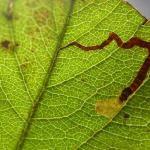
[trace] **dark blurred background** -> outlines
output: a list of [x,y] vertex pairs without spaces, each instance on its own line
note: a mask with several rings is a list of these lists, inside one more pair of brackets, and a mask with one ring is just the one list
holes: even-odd
[[150,0],[125,0],[127,1],[134,7],[144,16],[149,20],[150,20]]

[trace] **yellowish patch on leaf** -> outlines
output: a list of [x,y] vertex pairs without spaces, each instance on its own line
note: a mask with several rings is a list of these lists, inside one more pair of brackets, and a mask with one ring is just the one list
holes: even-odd
[[112,118],[120,111],[123,106],[123,104],[119,103],[118,99],[111,99],[107,100],[98,100],[96,103],[96,112],[99,114],[108,118]]

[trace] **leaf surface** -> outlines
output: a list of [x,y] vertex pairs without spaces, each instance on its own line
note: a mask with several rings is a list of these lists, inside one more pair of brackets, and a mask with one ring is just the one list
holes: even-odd
[[54,149],[59,150],[84,149],[95,150],[114,149],[125,150],[129,149],[136,150],[150,149],[150,114],[150,91],[150,81],[148,76],[140,88],[132,95],[124,106],[120,108],[116,107],[115,114],[111,115],[109,108],[104,109],[110,118],[96,111],[96,101],[106,101],[111,105],[113,100],[117,99],[123,89],[131,84],[142,64],[147,56],[147,50],[137,47],[130,49],[120,49],[114,41],[102,50],[86,52],[76,47],[69,47],[60,51],[60,48],[73,41],[77,41],[82,44],[87,46],[100,44],[107,38],[110,32],[114,32],[118,34],[124,42],[136,36],[146,41],[150,41],[150,22],[143,24],[144,18],[128,4],[120,0],[92,0],[88,1],[84,0],[23,0],[9,1],[0,0],[0,71],[0,149],[33,150],[37,150]]

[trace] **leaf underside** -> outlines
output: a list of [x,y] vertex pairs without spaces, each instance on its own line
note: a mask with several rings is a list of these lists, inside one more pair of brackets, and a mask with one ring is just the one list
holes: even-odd
[[49,149],[62,150],[82,149],[91,150],[117,149],[122,150],[150,150],[150,114],[150,93],[150,85],[149,74],[140,88],[131,96],[126,104],[119,110],[115,104],[115,115],[112,114],[109,107],[104,108],[104,111],[112,117],[110,118],[96,111],[96,105],[97,101],[105,102],[114,105],[113,100],[117,99],[123,89],[130,85],[147,56],[147,50],[137,47],[127,50],[119,48],[114,41],[102,50],[86,52],[76,47],[69,47],[60,51],[60,48],[73,41],[77,41],[84,45],[95,45],[99,44],[107,38],[110,32],[114,32],[118,34],[124,42],[133,37],[138,37],[146,41],[150,41],[150,22],[142,24],[145,20],[141,15],[128,4],[120,0],[89,0],[23,0],[9,1],[0,0],[0,100],[0,149],[33,150],[45,150]]

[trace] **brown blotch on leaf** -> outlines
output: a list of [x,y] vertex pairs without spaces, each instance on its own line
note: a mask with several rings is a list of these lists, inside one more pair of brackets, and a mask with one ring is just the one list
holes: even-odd
[[46,24],[47,20],[48,20],[49,16],[51,13],[51,12],[44,8],[42,8],[34,12],[34,15],[33,15],[36,21],[39,25],[43,25]]
[[108,100],[98,100],[96,103],[96,112],[101,115],[111,119],[112,118],[120,111],[123,106],[123,105],[119,103],[118,99],[112,99]]

